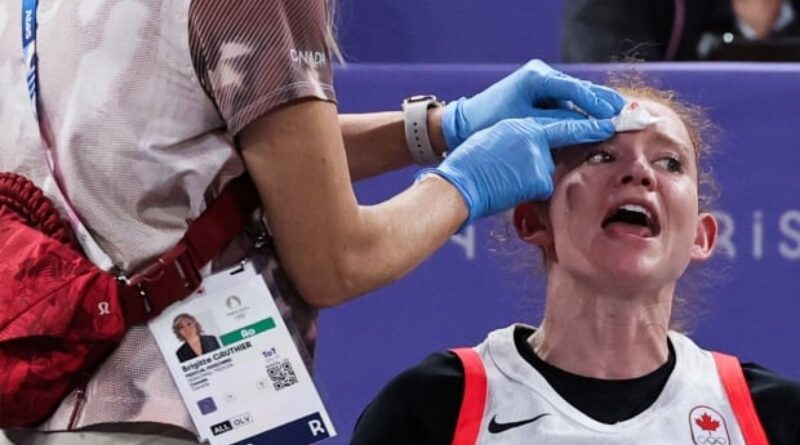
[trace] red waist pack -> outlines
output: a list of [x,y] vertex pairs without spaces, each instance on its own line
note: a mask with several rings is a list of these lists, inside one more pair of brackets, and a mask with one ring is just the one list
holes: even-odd
[[112,350],[123,337],[126,327],[120,310],[116,279],[96,267],[79,253],[71,235],[71,230],[61,219],[50,201],[30,182],[20,176],[2,175],[0,182],[0,426],[28,426],[36,423],[52,411],[60,400],[79,383],[83,372],[87,372]]
[[121,340],[129,325],[146,322],[172,303],[189,295],[199,287],[201,280],[198,270],[240,232],[255,207],[251,192],[234,193],[238,187],[229,187],[191,226],[181,242],[140,273],[122,283],[114,276],[98,268],[82,255],[69,226],[62,220],[50,200],[31,182],[22,176],[10,173],[0,173],[0,428],[36,425],[46,419],[73,389],[84,382]]

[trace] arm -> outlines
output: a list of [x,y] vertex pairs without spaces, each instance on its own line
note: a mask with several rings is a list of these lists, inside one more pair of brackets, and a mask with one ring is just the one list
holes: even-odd
[[[412,165],[413,161],[406,143],[404,129],[403,112],[389,112],[362,114],[339,114],[339,121],[347,155],[348,165],[353,182],[383,173]],[[442,107],[429,109],[428,116],[428,130],[431,143],[435,150],[440,153],[445,151],[445,144],[441,124]]]
[[[341,125],[334,103],[330,63],[311,64],[293,55],[298,42],[304,42],[303,50],[327,55],[325,3],[311,0],[293,2],[253,0],[241,0],[234,9],[214,0],[193,0],[191,11],[190,45],[199,78],[241,150],[246,167],[256,184],[281,263],[299,292],[313,306],[335,305],[401,277],[442,245],[469,216],[470,220],[500,211],[536,194],[538,181],[526,167],[546,160],[541,155],[548,142],[537,125],[535,141],[521,135],[487,133],[470,143],[467,138],[501,120],[523,116],[556,118],[552,110],[535,110],[534,105],[567,99],[599,118],[609,117],[622,108],[622,98],[615,93],[561,74],[539,61],[532,61],[474,98],[457,100],[432,121],[434,145],[442,146],[442,136],[453,150],[446,160],[449,178],[427,177],[396,197],[375,206],[359,206],[353,192],[348,162],[357,179],[409,163],[404,137],[400,132],[400,112],[343,118]],[[591,141],[606,139],[609,132],[585,122]],[[231,41],[245,42],[251,50],[232,56],[226,52]],[[588,134],[570,131],[573,144]],[[459,155],[465,151],[479,155]]]
[[[446,105],[430,109],[427,115],[428,135],[434,150],[440,153],[448,149],[451,154],[472,135],[503,120],[524,118],[571,119],[583,117],[570,111],[547,108],[554,103],[572,102],[596,118],[609,118],[619,112],[624,104],[624,99],[612,90],[570,77],[553,69],[542,61],[532,60],[480,93],[470,98],[461,98]],[[357,115],[340,115],[340,122],[352,178],[356,180],[409,165],[412,161],[405,140],[403,117],[401,111]],[[536,107],[548,104],[544,109]]]
[[388,383],[363,411],[356,424],[351,445],[380,444],[384,445],[401,444],[428,444],[432,445],[452,443],[463,395],[464,385],[464,373],[460,360],[450,353],[437,353],[429,356],[418,365],[405,371]]
[[743,363],[742,369],[752,396],[753,401],[760,420],[770,444],[775,445],[800,445],[800,426],[796,421],[800,416],[800,382],[779,375],[770,370],[752,363]]
[[[309,303],[318,306],[331,306],[398,279],[431,254],[446,241],[467,218],[467,208],[459,192],[447,182],[435,177],[426,178],[390,200],[374,206],[359,206],[353,191],[335,106],[328,102],[310,100],[292,103],[267,114],[249,124],[241,133],[239,140],[246,166],[258,188],[281,261],[294,284]],[[354,145],[363,149],[370,148],[366,143]]]
[[359,206],[351,186],[347,163],[334,104],[308,99],[281,107],[259,118],[245,128],[240,139],[244,161],[259,191],[279,256],[289,276],[309,303],[318,306],[331,306],[398,279],[436,250],[464,223],[505,210],[525,201],[546,199],[552,191],[552,162],[549,149],[608,139],[615,132],[610,120],[561,120],[509,119],[474,134],[436,168],[423,171],[424,176],[405,191],[389,200],[374,206]]

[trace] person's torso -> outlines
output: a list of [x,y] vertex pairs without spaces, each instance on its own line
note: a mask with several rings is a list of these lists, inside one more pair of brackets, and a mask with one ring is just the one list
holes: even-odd
[[[217,111],[196,77],[189,48],[189,0],[112,0],[98,1],[40,0],[38,11],[37,53],[39,58],[40,118],[52,136],[55,165],[68,198],[101,247],[123,271],[129,271],[168,249],[182,236],[189,222],[205,209],[207,192],[217,187],[224,167],[232,177],[243,170]],[[0,132],[0,170],[24,174],[55,200],[54,185],[43,160],[44,150],[26,89],[26,69],[21,46],[21,0],[9,0],[0,5],[0,95],[0,120],[5,131]]]
[[[204,211],[208,200],[229,180],[244,170],[222,118],[198,80],[190,51],[189,22],[191,0],[39,0],[37,50],[39,59],[40,111],[44,125],[52,137],[57,172],[69,200],[98,243],[122,271],[129,272],[139,268],[175,244],[182,237],[189,223]],[[133,327],[116,350],[95,373],[83,392],[72,393],[41,428],[54,430],[113,422],[156,422],[177,425],[190,431],[195,430],[152,336],[146,327]],[[0,1],[0,126],[0,170],[19,173],[34,181],[63,209],[44,159],[45,150],[26,90],[26,68],[21,45],[21,0]],[[313,343],[315,311],[304,306],[297,296],[289,303],[280,294],[294,292],[288,281],[278,286],[277,303],[286,316],[300,317],[300,334],[310,347]],[[284,277],[273,255],[267,255],[263,274],[273,290]],[[251,245],[244,239],[225,251],[226,260],[238,260]]]
[[526,443],[567,445],[590,444],[663,444],[744,445],[742,434],[719,379],[713,357],[680,334],[671,333],[670,337],[675,347],[677,363],[661,394],[651,406],[631,419],[614,424],[601,423],[587,416],[561,398],[540,373],[519,355],[513,341],[513,326],[493,333],[477,348],[486,370],[488,385],[487,401],[476,444],[513,444]]

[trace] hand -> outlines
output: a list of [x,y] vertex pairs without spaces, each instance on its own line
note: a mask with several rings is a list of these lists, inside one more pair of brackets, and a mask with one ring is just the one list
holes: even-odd
[[[505,119],[531,117],[568,119],[583,118],[584,116],[568,108],[552,108],[556,106],[569,106],[568,101],[579,107],[591,116],[602,119],[610,118],[620,112],[626,102],[621,95],[611,89],[571,77],[556,70],[539,60],[532,60],[508,76],[471,98],[462,98],[446,106],[442,118],[442,128],[446,144],[451,152],[474,133]],[[549,105],[551,108],[541,108]]]
[[614,127],[609,119],[598,120],[590,119],[565,120],[524,118],[505,120],[475,134],[450,155],[436,168],[422,170],[417,177],[431,173],[439,175],[455,186],[461,194],[468,208],[469,216],[462,228],[479,218],[506,210],[524,202],[547,199],[552,194],[554,165],[550,152],[551,148],[603,141],[614,135]]

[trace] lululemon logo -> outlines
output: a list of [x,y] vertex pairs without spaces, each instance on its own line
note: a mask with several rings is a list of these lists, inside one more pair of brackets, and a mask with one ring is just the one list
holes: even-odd
[[108,315],[110,315],[110,306],[108,302],[103,301],[98,304],[99,315],[103,316]]

